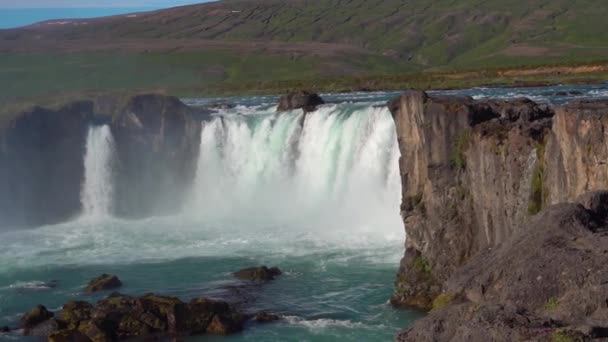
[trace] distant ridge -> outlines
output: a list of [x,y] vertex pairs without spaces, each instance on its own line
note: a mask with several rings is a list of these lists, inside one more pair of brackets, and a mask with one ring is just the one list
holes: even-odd
[[[84,68],[82,72],[88,79],[78,79],[85,85],[103,86],[117,82],[108,75],[107,70],[119,71],[122,65],[130,64],[149,69],[144,75],[151,80],[140,83],[165,88],[226,82],[296,80],[343,76],[390,75],[423,71],[455,71],[485,68],[504,68],[553,64],[590,63],[608,59],[608,32],[604,24],[608,11],[608,3],[604,0],[540,0],[518,1],[491,0],[383,0],[225,0],[148,12],[93,19],[49,21],[21,29],[0,30],[0,59],[12,72],[7,76],[27,80],[29,76],[23,69],[27,61],[10,59],[17,54],[28,54],[28,58],[36,59],[43,54],[69,54],[68,60],[57,61],[53,68]],[[132,88],[134,80],[126,80],[125,85]]]

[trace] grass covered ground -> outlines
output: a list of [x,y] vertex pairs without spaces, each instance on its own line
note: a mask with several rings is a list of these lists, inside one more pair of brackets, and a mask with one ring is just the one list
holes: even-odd
[[591,82],[606,79],[608,75],[604,66],[608,58],[608,33],[603,24],[608,14],[608,4],[603,0],[435,0],[351,0],[306,1],[302,0],[226,0],[127,16],[69,21],[64,25],[42,24],[17,30],[0,30],[0,104],[77,96],[84,93],[157,91],[182,96],[277,93],[303,88],[321,91],[336,91],[417,88],[447,88],[483,85],[522,85],[544,83]]

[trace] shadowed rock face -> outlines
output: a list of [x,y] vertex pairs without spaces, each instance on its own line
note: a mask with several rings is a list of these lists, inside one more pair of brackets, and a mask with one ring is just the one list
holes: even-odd
[[174,97],[151,95],[141,95],[131,99],[118,115],[114,117],[111,127],[115,139],[119,163],[116,180],[115,202],[121,216],[142,217],[154,214],[169,212],[181,206],[183,197],[194,176],[200,141],[201,122],[195,119],[196,112]]
[[56,110],[36,107],[19,115],[0,132],[0,211],[1,225],[14,226],[26,225],[33,226],[61,222],[77,214],[80,209],[80,188],[83,179],[87,129],[94,116],[92,101],[82,101],[68,104]]
[[278,112],[282,112],[297,109],[302,109],[306,112],[312,112],[316,110],[318,106],[324,104],[323,99],[319,95],[315,93],[311,93],[307,91],[301,91],[299,92],[295,92],[284,95],[279,99],[277,110]]
[[180,206],[188,185],[194,176],[200,141],[200,122],[208,118],[209,111],[202,109],[193,109],[183,104],[177,98],[160,95],[141,95],[126,99],[104,96],[91,100],[73,102],[56,109],[36,107],[19,114],[0,131],[0,227],[35,226],[64,222],[80,214],[81,210],[80,194],[84,176],[84,161],[88,128],[93,125],[110,124],[115,141],[116,152],[115,175],[115,207],[119,216],[137,217],[169,212]]

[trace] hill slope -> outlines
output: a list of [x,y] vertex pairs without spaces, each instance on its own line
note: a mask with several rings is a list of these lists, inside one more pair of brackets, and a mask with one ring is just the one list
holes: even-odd
[[[47,64],[52,64],[54,70],[80,70],[74,84],[84,83],[103,88],[115,84],[121,77],[114,74],[125,65],[136,66],[118,73],[136,73],[124,86],[141,85],[167,87],[213,84],[220,82],[267,81],[361,75],[377,75],[427,70],[458,70],[462,69],[598,61],[608,56],[608,33],[603,22],[608,15],[608,4],[603,0],[471,0],[316,0],[225,0],[216,2],[142,13],[94,19],[54,20],[15,30],[0,30],[0,64],[5,65],[4,78],[15,80],[19,89],[19,79],[29,79],[26,61],[42,69],[37,74],[48,72]],[[49,61],[48,55],[62,57],[57,61]]]

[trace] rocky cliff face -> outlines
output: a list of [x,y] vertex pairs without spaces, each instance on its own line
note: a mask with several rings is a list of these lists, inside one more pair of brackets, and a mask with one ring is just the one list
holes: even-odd
[[37,107],[22,113],[8,124],[0,138],[0,209],[1,225],[39,225],[60,222],[77,213],[80,206],[80,188],[83,172],[83,159],[86,142],[86,132],[93,119],[93,103],[89,101],[71,103],[56,110]]
[[130,99],[127,104],[113,119],[111,127],[116,142],[118,161],[118,169],[116,173],[116,194],[115,201],[119,216],[141,217],[173,211],[180,207],[187,188],[192,182],[196,168],[200,139],[201,126],[195,111],[174,97],[161,97],[153,95],[141,95]]
[[[513,286],[505,274],[519,271],[519,280],[539,276],[533,267],[543,270],[552,258],[541,258],[534,262],[539,255],[553,255],[554,260],[572,257],[564,270],[552,269],[558,276],[563,271],[576,273],[574,260],[580,257],[569,244],[557,243],[566,238],[550,228],[568,229],[571,220],[577,220],[579,207],[560,207],[542,215],[550,222],[543,226],[540,219],[527,223],[535,214],[552,204],[574,200],[584,192],[606,188],[607,172],[605,162],[607,155],[603,124],[608,116],[608,102],[581,102],[555,108],[539,105],[524,99],[509,101],[475,101],[469,98],[427,96],[424,92],[407,92],[388,104],[395,120],[402,157],[400,163],[403,186],[403,201],[401,211],[407,232],[406,253],[402,261],[392,302],[396,305],[415,306],[425,309],[442,306],[456,298],[461,298],[463,305],[450,308],[450,318],[436,316],[435,311],[402,338],[408,340],[447,340],[451,338],[466,338],[452,331],[450,336],[437,333],[463,324],[468,319],[484,320],[477,315],[481,304],[484,317],[502,317],[507,323],[534,319],[517,310],[532,310],[542,322],[544,313],[536,311],[550,300],[546,296],[561,296],[586,276],[573,280],[564,275],[561,288],[554,276],[527,284],[536,288],[536,292],[524,286]],[[464,273],[476,282],[474,289],[455,286]],[[496,296],[507,296],[511,285],[523,298],[487,298],[487,293],[493,290]],[[591,228],[600,224],[585,222],[585,239],[592,240],[597,237]],[[595,217],[602,214],[603,207],[581,214]],[[561,218],[553,217],[561,210],[570,210],[570,216]],[[494,269],[481,280],[480,272]],[[590,253],[604,253],[596,245]],[[442,318],[445,329],[441,330],[436,325]],[[592,273],[599,269],[595,264],[588,266]],[[436,333],[420,334],[425,329]],[[534,295],[524,299],[522,293]],[[505,309],[505,303],[514,304]]]
[[206,119],[208,113],[203,110],[194,110],[180,102],[177,98],[158,95],[143,95],[125,99],[102,97],[91,100],[73,102],[56,109],[36,107],[18,114],[0,132],[0,226],[37,226],[65,221],[81,213],[80,193],[84,177],[84,158],[86,150],[87,131],[92,125],[110,124],[115,140],[117,160],[115,173],[117,188],[115,192],[119,216],[144,216],[153,211],[160,213],[173,210],[181,204],[186,188],[194,174],[200,141],[200,121]]
[[545,137],[550,129],[553,113],[551,109],[523,99],[514,102],[494,101],[480,102],[460,97],[430,97],[422,92],[407,92],[389,104],[396,123],[401,154],[400,166],[403,188],[402,214],[407,231],[407,252],[402,264],[393,303],[430,308],[433,300],[441,290],[440,284],[458,267],[482,250],[495,246],[511,235],[526,219],[533,203],[533,177],[537,168],[537,154],[542,152]]

